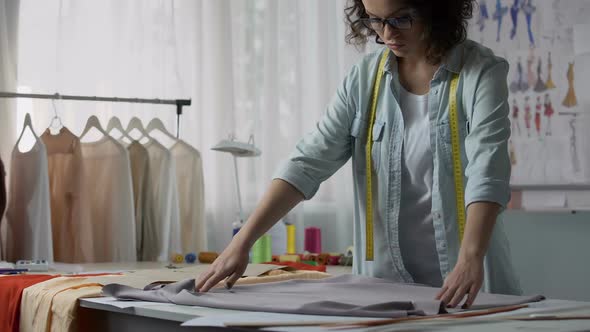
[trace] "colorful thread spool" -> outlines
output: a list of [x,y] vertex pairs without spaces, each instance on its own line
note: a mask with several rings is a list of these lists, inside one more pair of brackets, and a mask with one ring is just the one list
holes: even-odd
[[200,252],[198,256],[198,259],[200,263],[213,263],[218,256],[219,255],[215,252]]
[[293,262],[298,263],[301,261],[300,256],[296,255],[280,255],[279,258],[279,262]]
[[330,255],[326,253],[322,253],[324,254],[319,254],[316,261],[317,261],[319,265],[328,265],[328,263]]
[[309,227],[305,229],[305,245],[304,250],[317,254],[321,253],[321,229],[317,227]]
[[296,230],[295,225],[289,224],[287,226],[286,224],[287,236],[287,254],[296,254]]
[[191,264],[195,263],[196,259],[196,257],[195,253],[190,253],[186,254],[185,258],[184,258],[186,262]]
[[272,242],[270,234],[265,234],[258,239],[254,244],[252,248],[252,254],[251,259],[254,264],[260,263],[271,262],[272,260]]
[[330,255],[328,261],[328,265],[339,265],[339,262],[342,255]]
[[177,264],[183,263],[184,261],[184,257],[183,255],[179,253],[175,253],[173,256],[172,261]]

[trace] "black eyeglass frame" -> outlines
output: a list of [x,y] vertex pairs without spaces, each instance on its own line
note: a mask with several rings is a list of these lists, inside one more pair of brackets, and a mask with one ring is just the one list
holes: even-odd
[[[407,30],[411,29],[413,25],[414,19],[411,15],[406,15],[399,17],[394,17],[382,19],[383,18],[367,17],[358,19],[367,29],[370,29],[376,32],[382,32],[384,29],[386,24],[390,26],[391,28],[399,30]],[[375,29],[372,25],[377,23],[381,26],[379,29]]]

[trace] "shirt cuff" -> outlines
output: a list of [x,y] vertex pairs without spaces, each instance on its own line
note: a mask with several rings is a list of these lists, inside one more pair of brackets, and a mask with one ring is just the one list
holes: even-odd
[[312,177],[305,173],[304,166],[292,160],[287,160],[279,169],[273,176],[273,179],[280,179],[287,182],[293,186],[304,195],[305,199],[308,200],[312,198],[316,193],[319,188],[319,184]]
[[473,180],[469,180],[465,193],[465,208],[472,203],[484,201],[497,203],[504,209],[507,205],[510,199],[510,189],[509,182],[507,181],[496,179],[489,179],[489,178],[473,182]]

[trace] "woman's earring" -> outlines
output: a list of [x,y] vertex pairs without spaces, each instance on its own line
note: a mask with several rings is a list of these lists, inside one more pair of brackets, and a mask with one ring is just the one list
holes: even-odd
[[380,39],[379,35],[376,35],[375,40],[376,43],[379,44],[386,44]]

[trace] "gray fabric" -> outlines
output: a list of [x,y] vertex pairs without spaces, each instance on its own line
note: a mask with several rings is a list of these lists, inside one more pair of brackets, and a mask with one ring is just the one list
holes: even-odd
[[[147,291],[116,284],[105,285],[102,295],[115,297],[121,300],[138,300],[160,302],[238,310],[340,316],[377,317],[382,318],[416,315],[432,315],[447,312],[440,301],[433,300],[439,288],[396,283],[381,279],[354,275],[344,275],[320,280],[294,280],[262,284],[235,286],[232,290],[214,289],[207,293],[193,293],[194,280],[190,279],[163,286],[161,285],[146,287]],[[541,296],[526,297],[480,293],[473,307],[478,309],[540,301],[545,298]]]

